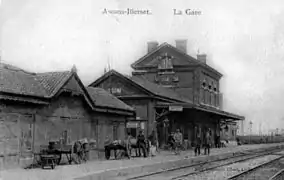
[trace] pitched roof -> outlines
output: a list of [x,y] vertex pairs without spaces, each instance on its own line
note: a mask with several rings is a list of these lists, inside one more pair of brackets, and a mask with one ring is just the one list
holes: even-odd
[[148,53],[133,63],[131,65],[132,68],[135,69],[139,67],[138,64],[145,60],[147,58],[159,51],[161,49],[168,47],[172,49],[180,54],[186,56],[188,61],[191,61],[208,69],[214,72],[220,76],[221,78],[222,74],[215,69],[205,63],[200,62],[200,61],[184,52],[181,51],[175,47],[171,45],[166,42],[165,42],[160,45],[154,50],[149,53]]
[[81,87],[84,93],[83,94],[88,103],[92,109],[96,106],[104,108],[112,108],[129,111],[134,111],[133,109],[109,93],[101,89],[97,88],[90,88],[86,89],[79,78],[75,72],[71,71],[56,72],[36,73],[32,73],[11,65],[0,63],[0,99],[5,99],[13,101],[18,101],[29,102],[39,104],[48,104],[47,98],[51,98],[55,96],[59,91],[68,81],[74,75]]
[[101,88],[87,87],[87,90],[93,100],[95,100],[95,105],[98,106],[107,107],[124,110],[130,111],[134,111],[134,109],[129,106],[122,101],[117,98],[113,95]]
[[39,97],[47,98],[53,96],[60,88],[71,76],[72,72],[68,71],[60,72],[38,73],[39,74],[28,72],[16,67],[9,65],[5,64],[1,64],[0,69],[0,92],[10,93],[20,95]]
[[171,99],[180,101],[185,102],[192,103],[192,101],[187,98],[182,96],[174,91],[168,88],[166,88],[160,85],[153,83],[148,80],[143,78],[144,79],[134,76],[130,76],[132,77],[127,77],[131,80],[140,86],[146,89],[156,95],[159,96],[166,98],[170,98]]
[[192,101],[180,95],[174,91],[170,89],[166,88],[162,86],[151,82],[146,79],[139,78],[139,77],[124,75],[114,70],[110,70],[94,82],[89,85],[90,86],[98,84],[105,79],[114,74],[122,78],[126,79],[149,93],[150,93],[157,97],[161,97],[166,99],[170,99],[176,101],[183,102],[192,103]]

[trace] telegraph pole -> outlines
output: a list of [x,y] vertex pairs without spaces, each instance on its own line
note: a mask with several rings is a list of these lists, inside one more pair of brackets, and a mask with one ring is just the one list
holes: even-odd
[[252,123],[253,125],[252,121],[249,122],[250,128],[250,134],[249,139],[251,145],[251,141],[252,131]]

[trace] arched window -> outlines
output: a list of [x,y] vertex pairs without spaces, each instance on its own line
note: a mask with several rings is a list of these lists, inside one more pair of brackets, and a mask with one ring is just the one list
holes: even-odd
[[158,65],[158,69],[172,69],[173,67],[172,59],[173,57],[169,55],[167,53],[163,55],[158,58],[160,60],[160,64]]
[[202,87],[205,88],[206,86],[206,80],[204,79],[202,83]]
[[213,88],[214,92],[217,92],[217,85],[215,83],[213,87],[215,88]]
[[212,90],[212,83],[209,83],[208,89],[211,90]]

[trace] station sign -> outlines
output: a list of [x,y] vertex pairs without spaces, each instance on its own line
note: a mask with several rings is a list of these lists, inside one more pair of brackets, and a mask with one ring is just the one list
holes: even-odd
[[137,128],[138,126],[138,122],[127,122],[127,123],[126,127],[129,128]]
[[181,106],[169,106],[169,111],[176,111],[180,112],[183,111],[183,107]]

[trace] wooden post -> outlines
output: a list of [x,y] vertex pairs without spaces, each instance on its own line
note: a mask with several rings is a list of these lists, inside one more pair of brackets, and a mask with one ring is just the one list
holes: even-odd
[[17,139],[18,137],[18,164],[20,164],[21,152],[21,135],[20,120],[20,115],[18,115],[17,123],[19,132],[17,135],[18,135]]
[[35,126],[36,118],[36,114],[33,114],[32,117],[32,156],[33,156],[35,148],[34,145],[35,147]]
[[95,147],[97,150],[98,160],[100,156],[99,155],[99,149],[98,151],[99,147],[99,131],[98,133],[99,129],[99,121],[100,120],[96,119],[96,133],[95,131],[96,137],[96,147]]
[[6,144],[6,137],[7,139],[6,134],[3,139],[3,145],[4,149],[3,156],[3,162],[4,170],[6,165],[7,154],[6,147],[7,149]]

